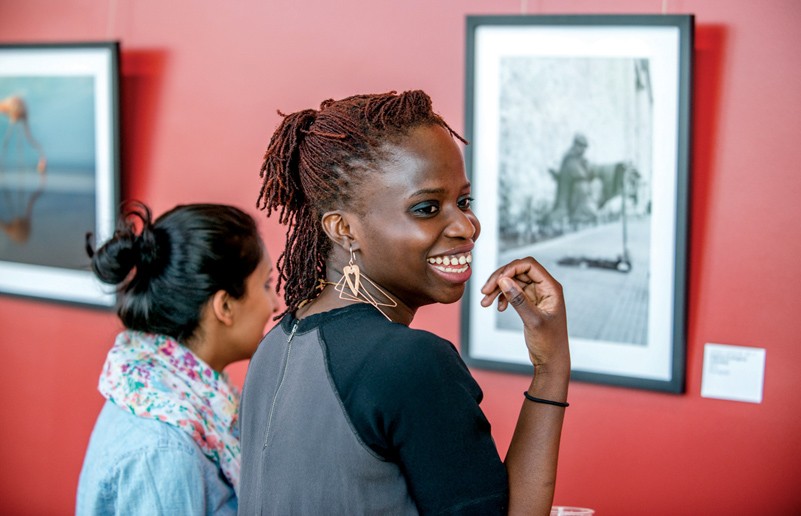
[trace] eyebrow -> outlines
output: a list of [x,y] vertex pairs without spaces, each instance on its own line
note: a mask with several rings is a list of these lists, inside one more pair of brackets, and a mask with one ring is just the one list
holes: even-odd
[[423,195],[441,194],[445,192],[443,188],[431,188],[429,189],[421,189],[414,192],[408,197],[412,198]]
[[[446,193],[444,188],[425,188],[416,191],[409,196],[409,198],[412,198],[423,195],[433,195]],[[471,183],[467,182],[460,188],[463,190],[471,187]]]

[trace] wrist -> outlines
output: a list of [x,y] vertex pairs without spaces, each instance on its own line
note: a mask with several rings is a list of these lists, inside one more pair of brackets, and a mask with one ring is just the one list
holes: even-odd
[[560,357],[554,357],[547,361],[536,360],[534,356],[530,355],[530,359],[534,368],[534,372],[535,376],[541,375],[544,376],[565,376],[569,378],[571,370],[571,362],[569,352]]
[[527,391],[531,396],[559,401],[566,401],[570,377],[570,361],[566,363],[552,363],[542,364],[535,366],[534,375]]
[[532,402],[565,408],[569,406],[569,402],[563,401],[553,400],[540,398],[533,396],[526,391],[523,392],[524,396],[527,400]]

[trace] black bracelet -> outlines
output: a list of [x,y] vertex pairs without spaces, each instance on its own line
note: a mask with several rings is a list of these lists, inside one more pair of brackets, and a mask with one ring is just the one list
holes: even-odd
[[569,403],[565,402],[561,402],[544,399],[539,398],[532,396],[526,391],[524,391],[524,395],[526,399],[533,402],[552,405],[565,408],[569,406]]

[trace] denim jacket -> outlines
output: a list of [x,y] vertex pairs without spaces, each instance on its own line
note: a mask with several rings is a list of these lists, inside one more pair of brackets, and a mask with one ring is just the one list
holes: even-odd
[[79,481],[76,510],[76,515],[236,515],[237,499],[232,487],[223,476],[218,466],[206,456],[186,432],[162,422],[136,416],[107,401],[98,418],[89,443]]

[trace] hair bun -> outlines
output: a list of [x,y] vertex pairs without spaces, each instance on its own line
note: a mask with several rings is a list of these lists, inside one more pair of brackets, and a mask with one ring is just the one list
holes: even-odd
[[[94,252],[91,243],[92,234],[87,234],[86,249],[92,261],[92,269],[101,281],[111,284],[127,283],[126,280],[147,281],[151,276],[160,272],[169,258],[169,245],[165,243],[167,235],[153,225],[150,209],[135,200],[120,219],[113,237]],[[136,278],[129,278],[130,273],[136,267]],[[137,226],[142,228],[137,232]]]
[[163,267],[167,260],[166,253],[168,246],[162,244],[166,236],[163,232],[149,224],[143,226],[140,234],[135,238],[134,247],[137,271],[137,276],[141,278],[158,274]]
[[135,235],[130,228],[118,228],[112,238],[95,251],[92,247],[91,241],[93,236],[90,232],[86,234],[86,250],[91,259],[91,268],[102,282],[115,285],[124,281],[136,264]]

